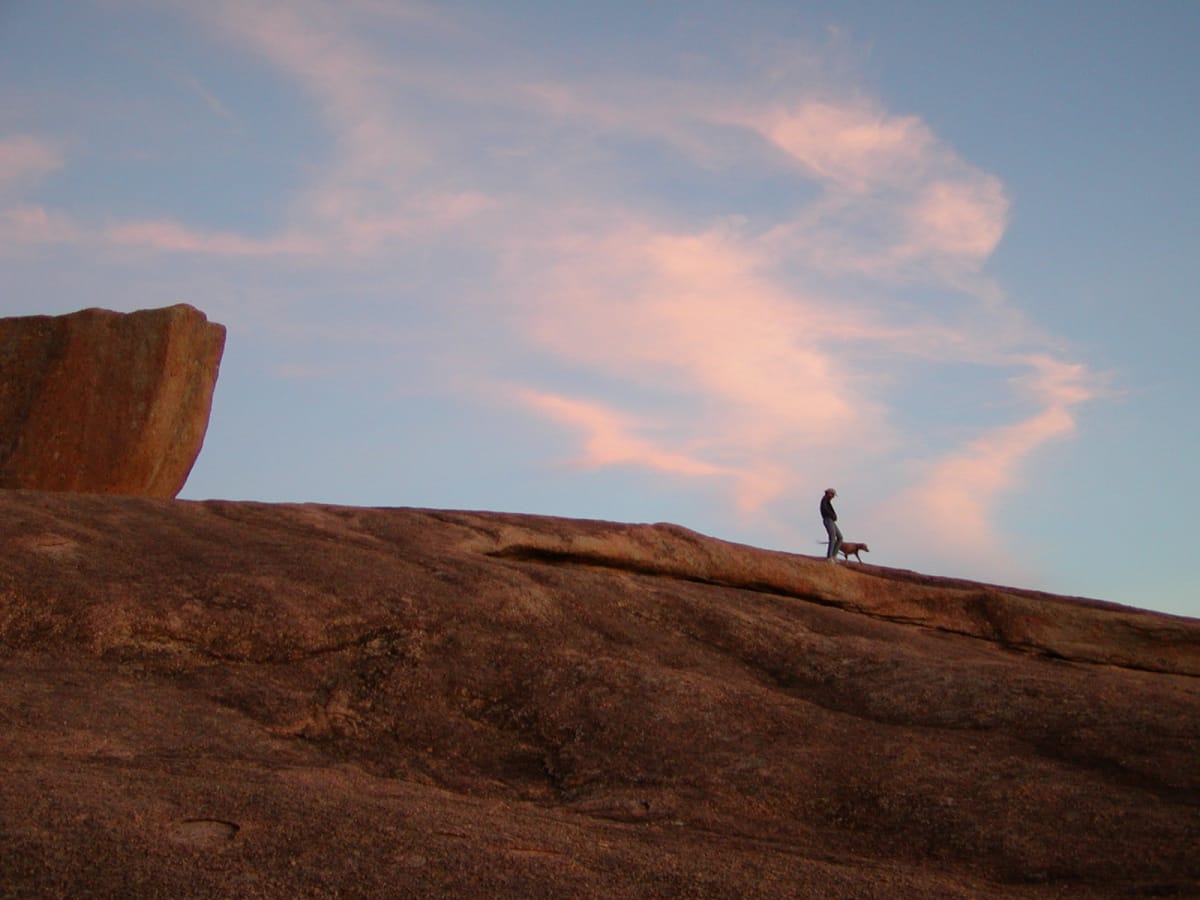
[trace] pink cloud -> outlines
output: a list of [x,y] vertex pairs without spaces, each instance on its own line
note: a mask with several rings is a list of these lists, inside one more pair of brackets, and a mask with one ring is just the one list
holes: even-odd
[[[392,4],[358,0],[338,6],[305,0],[282,4],[252,0],[228,0],[199,14],[226,34],[260,54],[297,83],[312,98],[331,136],[331,155],[296,196],[289,215],[288,233],[308,235],[331,251],[363,255],[384,252],[394,241],[435,234],[468,222],[493,208],[496,202],[481,191],[468,187],[430,188],[427,176],[438,157],[430,132],[415,126],[398,110],[397,97],[405,95],[422,76],[404,73],[401,60],[386,59],[369,46],[364,23],[379,19],[435,31],[446,27],[445,15],[432,5],[417,3]],[[420,85],[419,90],[443,89],[437,82]]]
[[515,392],[516,399],[543,417],[564,426],[580,436],[581,453],[570,463],[585,468],[632,466],[654,470],[676,477],[709,480],[717,479],[731,484],[737,512],[747,519],[759,515],[766,504],[775,499],[795,483],[795,476],[788,468],[764,458],[746,460],[740,465],[722,465],[706,460],[704,451],[712,448],[699,446],[690,450],[674,448],[670,439],[661,435],[664,430],[674,433],[678,428],[678,421],[637,418],[610,406],[531,389],[522,389]]
[[[416,186],[413,173],[432,158],[419,133],[395,114],[389,95],[389,64],[368,51],[348,26],[348,20],[327,4],[299,0],[291,4],[239,0],[210,7],[198,15],[245,42],[299,82],[315,98],[332,134],[335,152],[328,165],[296,197],[286,223],[275,233],[256,237],[228,231],[199,229],[172,218],[118,222],[96,229],[67,215],[31,205],[0,211],[0,228],[14,242],[102,243],[151,251],[241,258],[283,256],[361,256],[384,252],[393,242],[437,234],[465,224],[493,209],[496,201],[476,189],[433,190]],[[30,135],[0,140],[0,190],[31,183],[64,164],[57,144]],[[356,2],[353,7],[363,13],[431,26],[439,19],[434,8]],[[228,116],[228,110],[195,78],[183,75],[181,79],[219,114]]]
[[227,232],[205,232],[192,229],[175,221],[160,220],[116,224],[108,227],[102,233],[103,239],[110,244],[157,251],[191,253],[235,257],[256,257],[286,255],[311,255],[317,248],[313,241],[307,237],[286,235],[262,239],[251,238]]
[[[313,100],[330,137],[327,158],[315,165],[278,233],[261,237],[198,229],[170,219],[113,224],[99,235],[117,246],[235,258],[317,257],[326,262],[371,255],[386,261],[390,249],[453,229],[470,254],[501,256],[506,279],[459,300],[459,314],[518,356],[534,351],[583,374],[594,388],[570,396],[549,379],[516,392],[527,409],[568,429],[579,441],[579,466],[636,466],[700,481],[719,481],[743,515],[857,469],[912,467],[913,444],[897,431],[894,409],[914,402],[894,386],[912,363],[972,362],[1021,368],[1012,390],[1034,406],[1022,421],[985,430],[967,444],[932,451],[920,470],[919,487],[899,498],[905,509],[931,518],[955,545],[983,548],[997,542],[991,523],[996,504],[1019,485],[1023,464],[1046,443],[1072,433],[1075,407],[1091,397],[1086,370],[1052,357],[1014,357],[1012,336],[1028,337],[981,273],[1007,228],[1009,202],[1002,182],[964,161],[917,116],[894,114],[867,100],[812,99],[799,88],[792,100],[769,108],[728,102],[729,87],[608,80],[573,85],[544,72],[519,74],[459,61],[447,66],[383,57],[358,15],[382,16],[408,6],[361,0],[344,4],[228,0],[199,12],[290,77]],[[651,209],[643,197],[611,195],[622,165],[637,165],[611,150],[593,155],[596,134],[649,138],[709,174],[771,158],[772,178],[782,169],[802,187],[819,187],[815,201],[767,212],[756,226],[734,214],[681,226],[686,211]],[[478,186],[472,164],[496,161],[463,111],[482,115],[516,178],[494,197]],[[932,283],[942,296],[961,291],[968,314],[952,316],[898,300],[897,284]],[[495,345],[463,347],[479,367],[502,366]],[[29,233],[67,234],[60,224],[25,213]],[[422,4],[412,22],[429,29],[440,13]],[[539,177],[559,170],[597,175],[572,182]],[[637,402],[600,399],[611,385]],[[379,268],[382,289],[397,285]]]
[[[497,201],[481,192],[462,191],[443,194],[417,195],[408,199],[402,208],[391,214],[372,214],[356,209],[353,201],[348,202],[343,214],[332,217],[338,224],[327,239],[337,247],[356,254],[371,254],[384,249],[389,241],[401,238],[418,238],[432,235],[472,221],[497,208]],[[326,195],[322,202],[328,201],[332,195]]]
[[10,245],[45,243],[63,243],[76,242],[81,239],[81,231],[69,218],[40,206],[25,205],[0,210],[0,246]]
[[528,333],[538,343],[562,356],[586,362],[616,375],[641,376],[693,392],[728,410],[741,410],[744,423],[737,440],[770,439],[781,430],[804,429],[814,441],[830,430],[854,425],[860,418],[846,374],[820,343],[830,322],[812,312],[811,305],[774,285],[758,271],[765,261],[732,231],[717,229],[699,234],[656,233],[640,225],[631,225],[569,245],[562,245],[546,283],[536,286],[542,299],[532,307]]
[[758,273],[760,262],[734,239],[717,232],[693,236],[660,235],[643,244],[655,277],[641,303],[642,324],[657,353],[673,361],[705,392],[751,414],[746,417],[758,422],[770,422],[769,431],[784,428],[807,431],[812,440],[831,430],[855,426],[858,416],[846,375],[836,358],[822,347],[806,303],[785,293]]
[[958,180],[935,180],[920,189],[914,202],[908,212],[909,242],[900,248],[899,255],[942,257],[983,261],[992,254],[1006,230],[1009,202],[1001,184],[993,177],[979,174]]
[[[947,547],[985,561],[1002,552],[1003,541],[993,525],[997,504],[1023,485],[1024,466],[1042,448],[1075,432],[1075,408],[1098,396],[1094,375],[1084,366],[1046,354],[1014,355],[1007,349],[1014,338],[1001,318],[954,324],[933,315],[887,325],[880,315],[788,287],[771,275],[778,248],[733,224],[690,235],[656,231],[645,223],[627,222],[602,232],[559,238],[538,248],[552,262],[542,283],[529,282],[525,256],[512,263],[528,277],[520,286],[537,299],[528,306],[527,335],[538,346],[577,366],[641,388],[643,398],[666,398],[652,429],[644,420],[622,418],[621,410],[555,394],[556,403],[529,404],[547,418],[574,424],[586,448],[583,456],[592,466],[626,464],[665,469],[670,459],[678,472],[728,475],[736,507],[743,516],[763,517],[765,507],[815,480],[872,470],[912,468],[911,452],[895,429],[884,383],[873,378],[854,359],[878,359],[894,373],[911,361],[960,362],[1023,370],[1011,383],[1036,410],[1018,422],[991,427],[966,444],[949,447],[923,465],[917,486],[876,504],[867,520],[886,523],[903,544],[914,520],[929,522],[927,533]],[[997,210],[972,213],[975,194],[933,191],[930,199],[928,244],[953,243],[956,223],[1000,221]],[[987,253],[998,233],[984,231],[945,253]],[[1006,207],[1002,195],[984,192],[982,202]]]
[[998,495],[1014,486],[1019,476],[1019,465],[1036,450],[1049,441],[1067,436],[1075,430],[1075,420],[1063,407],[1051,407],[1030,418],[1010,426],[995,429],[973,441],[965,448],[937,462],[920,485],[903,499],[918,520],[929,522],[940,540],[953,546],[978,551],[984,550],[998,543],[991,522],[991,512]]
[[318,227],[352,231],[362,223],[379,235],[381,219],[405,207],[414,171],[429,161],[431,152],[420,133],[404,125],[394,112],[389,95],[389,67],[362,46],[343,18],[332,14],[328,5],[301,1],[286,5],[236,1],[220,6],[220,23],[227,31],[249,45],[294,79],[315,99],[335,138],[333,159],[301,198],[296,215]]
[[1069,409],[1108,394],[1103,378],[1097,376],[1082,364],[1065,362],[1043,353],[1025,355],[1018,358],[1021,363],[1029,367],[1031,371],[1015,380],[1017,385],[1038,401],[1053,409]]
[[798,163],[820,179],[831,182],[850,193],[862,193],[885,185],[912,181],[920,173],[935,142],[927,127],[917,117],[888,115],[864,103],[841,104],[810,100],[793,108],[739,117],[744,124],[761,133]]
[[942,549],[981,558],[995,554],[1003,544],[993,524],[995,506],[1002,496],[1020,486],[1026,461],[1047,444],[1069,437],[1076,431],[1075,407],[1102,395],[1097,379],[1083,366],[1059,361],[1045,355],[1032,355],[1020,360],[1033,371],[1014,380],[1040,408],[1038,412],[1016,423],[990,429],[959,450],[954,450],[928,465],[918,484],[894,498],[883,507],[880,518],[896,528],[901,521],[922,523],[923,540],[935,540]]
[[[833,347],[854,339],[882,339],[885,332],[859,316],[828,309],[817,299],[788,292],[763,273],[771,259],[732,226],[689,235],[656,232],[641,224],[627,223],[599,234],[558,239],[540,247],[537,254],[555,261],[531,281],[525,255],[511,263],[524,277],[513,290],[535,298],[527,304],[526,334],[535,345],[555,356],[633,387],[658,410],[655,428],[638,432],[638,454],[611,456],[626,461],[676,455],[685,446],[689,459],[731,477],[735,505],[744,516],[756,512],[797,485],[796,459],[837,454],[839,446],[864,444],[880,449],[894,444],[887,415],[868,385],[850,370]],[[563,408],[540,405],[539,412],[561,418]],[[608,457],[593,450],[586,455],[599,466]],[[588,433],[624,433],[605,419],[612,431],[601,432],[598,425]]]
[[786,154],[802,171],[826,189],[823,196],[774,229],[772,239],[792,255],[823,271],[857,273],[883,279],[911,278],[914,273],[940,280],[946,272],[977,269],[993,252],[1007,227],[1008,199],[1000,181],[965,162],[917,117],[892,115],[861,99],[844,102],[810,100],[774,110],[724,113],[725,119],[755,132]]
[[21,135],[13,137],[0,139],[0,191],[38,182],[48,174],[62,167],[64,163],[63,154],[56,142],[28,135]]
[[[409,209],[393,215],[347,217],[336,230],[322,230],[301,225],[291,230],[264,237],[250,237],[230,232],[198,230],[173,220],[140,221],[115,223],[104,228],[98,237],[107,244],[155,251],[231,257],[307,256],[329,258],[344,254],[358,255],[376,253],[388,240],[429,234],[473,218],[492,207],[492,200],[480,194],[461,193],[416,198]],[[72,233],[78,238],[83,233],[75,228]]]
[[525,389],[518,391],[517,398],[547,417],[584,434],[583,453],[574,463],[588,468],[617,465],[637,465],[680,476],[726,476],[732,474],[731,470],[708,463],[682,452],[666,450],[656,443],[637,436],[634,432],[652,427],[609,407],[568,398],[560,395]]
[[[490,303],[515,309],[517,352],[528,346],[639,398],[637,409],[537,386],[519,393],[526,407],[578,434],[581,466],[635,465],[688,477],[729,479],[737,508],[748,514],[818,475],[889,462],[888,454],[903,454],[886,382],[914,360],[1021,366],[1028,374],[1017,385],[1038,407],[1019,423],[998,426],[928,462],[913,507],[953,524],[950,539],[981,547],[991,541],[991,510],[1018,482],[1022,464],[1047,442],[1070,434],[1085,377],[1047,355],[1040,363],[1011,358],[1012,337],[1029,337],[981,272],[1007,228],[1009,204],[1002,182],[962,159],[917,116],[897,115],[858,95],[846,102],[804,96],[766,109],[677,84],[592,86],[479,70],[417,71],[372,53],[370,41],[324,4],[228,3],[222,7],[222,25],[297,81],[314,98],[333,137],[331,159],[295,203],[287,233],[321,235],[321,246],[354,253],[377,253],[398,242],[488,217],[483,249],[503,255],[508,279]],[[818,198],[762,232],[734,218],[686,227],[662,222],[631,197],[623,201],[600,195],[587,184],[502,201],[470,186],[469,173],[442,165],[438,150],[447,142],[436,121],[407,119],[397,98],[414,87],[431,107],[441,99],[555,128],[652,137],[704,168],[740,163],[738,146],[755,141],[773,146],[795,175],[822,188]],[[242,254],[279,252],[294,237],[260,241],[160,228],[132,235],[165,248]],[[944,294],[966,289],[961,317],[888,304],[893,290],[920,278]],[[512,140],[533,166],[555,167],[580,147],[552,142],[537,155],[520,140]],[[740,141],[714,142],[694,123],[740,128]],[[822,275],[824,295],[805,285],[809,273]],[[836,279],[853,276],[852,291]]]

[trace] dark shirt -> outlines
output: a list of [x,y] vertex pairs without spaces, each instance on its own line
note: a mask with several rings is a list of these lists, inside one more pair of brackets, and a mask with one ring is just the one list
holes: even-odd
[[832,498],[828,496],[823,496],[820,505],[820,511],[823,519],[837,520],[837,515],[832,505]]

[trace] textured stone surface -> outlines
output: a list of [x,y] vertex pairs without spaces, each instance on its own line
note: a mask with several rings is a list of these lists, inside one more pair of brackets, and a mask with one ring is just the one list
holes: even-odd
[[0,487],[174,497],[181,490],[203,443],[226,330],[188,305],[123,314],[93,308],[63,316],[0,318]]
[[0,495],[0,895],[24,896],[835,897],[1123,897],[1200,895],[1200,622],[1106,604],[741,547],[682,529],[487,513],[207,502],[12,491]]

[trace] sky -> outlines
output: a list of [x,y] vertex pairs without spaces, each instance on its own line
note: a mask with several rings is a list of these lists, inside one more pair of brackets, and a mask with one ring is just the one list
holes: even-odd
[[818,500],[832,486],[845,538],[871,544],[865,562],[1200,616],[1193,543],[1200,500],[1196,286],[1200,280],[1200,7],[1192,0],[952,2],[432,0],[0,0],[0,315],[60,314],[95,306],[124,312],[188,302],[228,329],[206,442],[181,497],[506,511],[627,522],[672,522],[724,540],[818,556],[824,552]]

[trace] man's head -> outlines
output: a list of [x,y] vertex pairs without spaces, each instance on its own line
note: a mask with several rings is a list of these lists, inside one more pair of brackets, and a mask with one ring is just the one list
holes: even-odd
[[824,495],[829,498],[835,497],[837,493],[835,489],[831,488],[825,489]]

